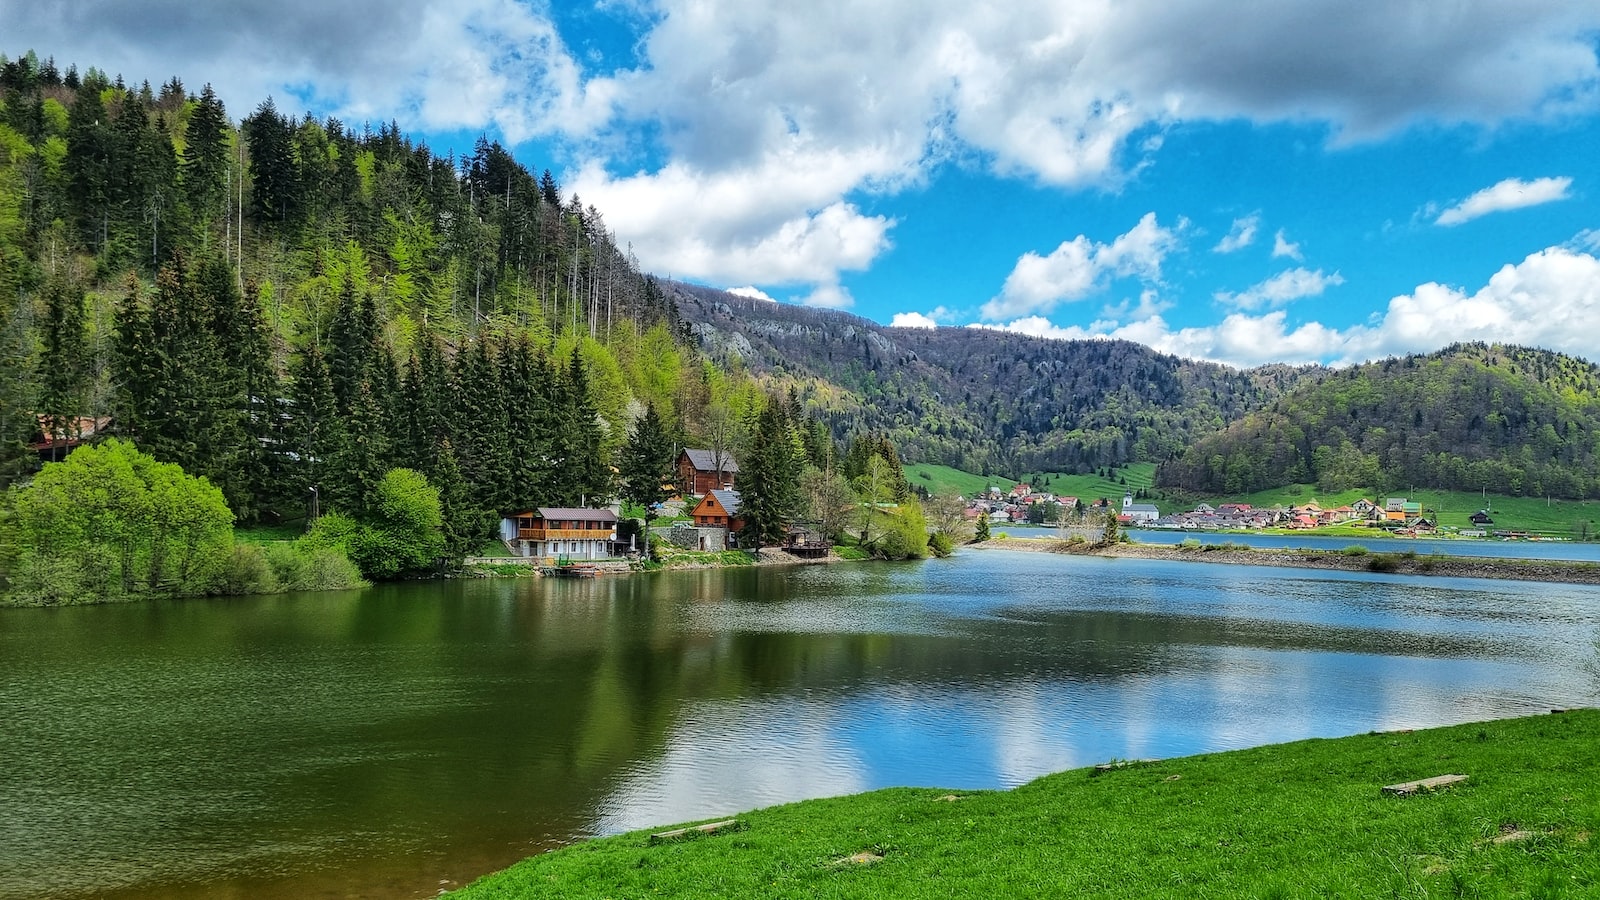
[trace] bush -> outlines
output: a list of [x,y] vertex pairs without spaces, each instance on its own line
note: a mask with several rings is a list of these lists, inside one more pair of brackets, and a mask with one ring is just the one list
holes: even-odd
[[1383,573],[1396,571],[1399,567],[1400,558],[1393,554],[1374,554],[1368,561],[1367,566],[1370,571]]
[[261,594],[275,593],[280,590],[279,581],[261,546],[256,544],[240,543],[234,545],[233,550],[223,569],[220,585],[221,593],[232,595]]
[[1178,546],[1179,549],[1185,551],[1196,551],[1201,549],[1202,543],[1198,538],[1185,538]]
[[910,549],[901,531],[897,529],[892,529],[885,534],[875,547],[876,553],[886,559],[897,560],[906,558],[910,554]]
[[312,591],[357,588],[366,585],[356,567],[343,553],[334,548],[316,546],[303,539],[293,544],[277,544],[267,547],[266,558],[282,591]]
[[1366,556],[1369,552],[1367,548],[1358,544],[1354,544],[1343,548],[1340,552],[1343,556],[1350,557],[1357,557]]
[[928,543],[928,549],[933,555],[939,558],[947,558],[952,554],[954,545],[952,537],[948,533],[940,531],[931,536]]

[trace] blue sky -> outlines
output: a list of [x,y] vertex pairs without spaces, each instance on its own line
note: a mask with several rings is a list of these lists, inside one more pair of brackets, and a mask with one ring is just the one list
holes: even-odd
[[276,0],[193,5],[164,0],[91,0],[63,5],[0,0],[9,46],[158,83],[175,73],[193,88],[212,81],[237,119],[270,94],[281,107],[352,121],[393,119],[438,150],[466,151],[485,132],[595,206],[649,271],[787,302],[839,307],[886,324],[996,327],[1055,337],[1122,336],[1182,355],[1246,365],[1280,361],[1341,363],[1437,348],[1456,340],[1503,340],[1600,357],[1600,6],[1589,0],[1474,0],[1358,5],[1338,0],[1284,0],[1248,9],[1220,0],[898,0],[774,3],[751,0],[623,0],[553,4],[515,0]]

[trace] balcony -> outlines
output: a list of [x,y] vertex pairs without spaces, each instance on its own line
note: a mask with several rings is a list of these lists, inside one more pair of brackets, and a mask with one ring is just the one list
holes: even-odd
[[573,540],[611,540],[612,529],[530,528],[517,528],[517,540],[534,541]]

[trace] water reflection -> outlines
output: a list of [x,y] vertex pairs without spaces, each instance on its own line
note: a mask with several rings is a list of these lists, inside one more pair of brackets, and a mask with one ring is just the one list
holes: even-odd
[[1600,591],[1592,587],[1432,579],[991,552],[924,564],[704,571],[594,580],[479,581],[385,587],[364,592],[0,613],[0,720],[6,723],[7,765],[0,768],[0,897],[422,896],[571,838],[888,785],[995,788],[1104,759],[1179,755],[1313,736],[1457,722],[1596,702]]

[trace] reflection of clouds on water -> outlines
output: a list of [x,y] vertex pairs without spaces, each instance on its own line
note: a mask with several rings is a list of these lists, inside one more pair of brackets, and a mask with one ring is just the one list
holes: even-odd
[[1002,716],[994,725],[992,740],[997,779],[1001,786],[1010,787],[1025,783],[1044,774],[1090,764],[1096,760],[1083,758],[1082,751],[1087,732],[1103,727],[1102,716],[1085,713],[1098,703],[1098,698],[1084,696],[1066,686],[1027,682],[1009,686],[1003,693],[997,710]]
[[996,553],[949,565],[897,570],[898,595],[855,575],[770,597],[730,597],[728,602],[689,601],[678,609],[684,629],[740,644],[746,666],[760,662],[760,695],[690,704],[660,757],[637,765],[601,807],[597,827],[606,832],[717,815],[798,799],[901,785],[965,790],[1016,786],[1048,773],[1118,759],[1165,758],[1301,739],[1474,721],[1592,703],[1600,677],[1595,638],[1600,629],[1595,588],[1450,579],[1430,580]]
[[872,787],[862,780],[863,767],[853,748],[835,740],[837,710],[833,704],[789,699],[773,702],[737,701],[701,703],[688,710],[669,738],[663,755],[637,765],[597,808],[596,832],[606,834],[715,816],[804,799],[855,793]]

